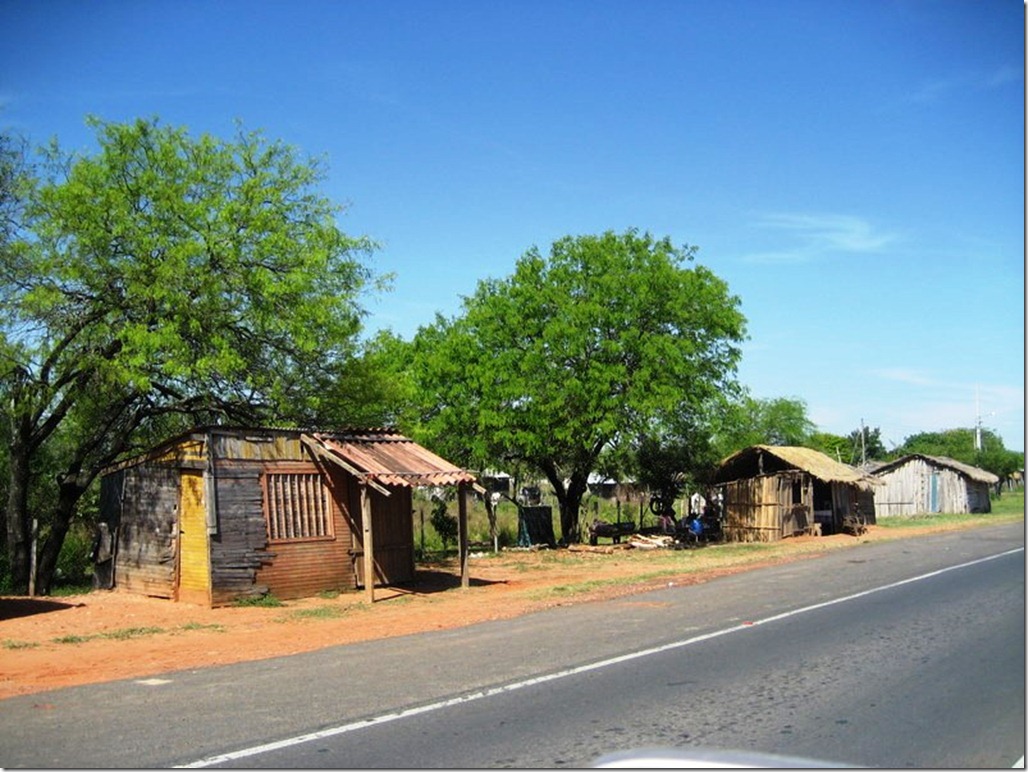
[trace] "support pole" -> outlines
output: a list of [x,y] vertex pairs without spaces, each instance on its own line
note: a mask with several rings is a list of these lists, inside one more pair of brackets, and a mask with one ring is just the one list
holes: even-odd
[[361,516],[363,528],[363,558],[365,593],[365,599],[370,604],[374,603],[374,588],[375,578],[373,540],[372,514],[371,499],[368,486],[362,481],[360,487],[360,494]]
[[468,486],[462,482],[458,487],[458,531],[459,553],[461,576],[461,586],[464,590],[469,588],[469,557],[468,534],[467,495]]

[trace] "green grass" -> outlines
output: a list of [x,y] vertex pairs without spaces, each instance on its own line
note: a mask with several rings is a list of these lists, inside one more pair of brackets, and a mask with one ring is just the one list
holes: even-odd
[[894,530],[922,528],[937,525],[968,527],[1023,521],[1024,514],[1023,510],[1014,512],[979,514],[921,514],[917,515],[888,517],[878,519],[877,525],[884,529]]
[[36,642],[28,642],[5,639],[2,645],[4,649],[13,650],[37,648],[40,644]]
[[[159,627],[140,627],[124,628],[106,632],[83,635],[73,634],[52,638],[51,642],[59,644],[79,644],[97,640],[127,640],[170,632],[194,631],[205,630],[220,632],[225,632],[225,627],[220,624],[205,624],[193,622],[182,625],[174,631]],[[12,650],[38,647],[39,643],[4,640],[3,648]]]
[[1012,491],[1006,491],[998,498],[992,498],[991,503],[993,515],[1005,515],[1018,514],[1023,516],[1025,511],[1025,491],[1023,487]]
[[216,623],[205,624],[196,622],[192,622],[181,625],[178,629],[178,631],[199,631],[203,630],[217,632],[223,632],[227,629],[223,625]]
[[270,594],[256,595],[237,598],[233,601],[233,605],[239,607],[266,607],[270,608],[283,606],[284,604],[281,600]]
[[343,608],[336,606],[319,606],[311,608],[298,609],[291,612],[288,616],[292,619],[330,619],[342,617],[346,612]]
[[52,642],[60,644],[77,644],[86,642],[101,637],[98,635],[67,635],[52,639]]

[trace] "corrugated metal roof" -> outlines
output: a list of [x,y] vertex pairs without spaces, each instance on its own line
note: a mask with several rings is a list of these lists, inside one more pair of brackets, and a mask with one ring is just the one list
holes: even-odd
[[789,466],[804,471],[825,482],[837,482],[853,484],[864,488],[880,483],[858,469],[834,460],[823,453],[809,448],[794,446],[780,446],[756,445],[737,452],[720,463],[719,469],[730,468],[761,452],[774,456]]
[[310,434],[327,452],[338,457],[356,470],[359,474],[383,485],[414,487],[419,486],[448,486],[475,482],[475,477],[471,473],[452,464],[401,434],[385,429],[336,432],[314,432]]
[[999,481],[999,477],[986,470],[960,462],[948,457],[936,456],[931,456],[924,454],[910,454],[901,458],[883,465],[875,470],[874,474],[878,475],[888,472],[901,466],[913,458],[921,458],[937,466],[949,468],[962,474],[974,481],[990,484],[994,484]]

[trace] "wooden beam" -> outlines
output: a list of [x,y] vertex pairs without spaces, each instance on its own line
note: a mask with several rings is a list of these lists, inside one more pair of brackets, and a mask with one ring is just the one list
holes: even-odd
[[458,533],[461,579],[461,586],[464,590],[469,588],[469,560],[468,527],[467,497],[468,485],[463,483],[458,486]]
[[374,586],[375,580],[371,497],[366,484],[362,482],[360,486],[360,500],[363,535],[363,558],[365,593],[366,601],[370,604],[374,604]]

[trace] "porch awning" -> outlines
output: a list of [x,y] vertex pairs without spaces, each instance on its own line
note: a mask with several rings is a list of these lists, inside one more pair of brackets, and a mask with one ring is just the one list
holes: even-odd
[[363,481],[373,484],[402,487],[475,485],[476,479],[471,473],[454,465],[405,436],[390,430],[373,429],[338,432],[318,432],[302,435],[301,439],[317,454],[338,464]]

